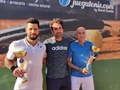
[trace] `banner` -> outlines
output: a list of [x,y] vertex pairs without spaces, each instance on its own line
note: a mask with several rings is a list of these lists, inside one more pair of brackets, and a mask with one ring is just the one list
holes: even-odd
[[120,19],[120,16],[118,12],[119,11],[119,7],[120,1],[118,0],[84,0],[50,0],[0,0],[0,18],[3,19],[24,19],[30,17],[35,17],[41,19],[50,19],[55,17],[68,18],[80,18],[85,17],[89,18],[102,19],[109,20]]

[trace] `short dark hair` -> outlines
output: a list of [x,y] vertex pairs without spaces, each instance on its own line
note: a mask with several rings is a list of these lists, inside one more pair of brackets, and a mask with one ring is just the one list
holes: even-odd
[[53,19],[50,23],[49,27],[53,30],[52,24],[53,25],[55,23],[61,24],[62,28],[63,27],[63,23],[62,19],[58,18],[53,18]]
[[33,18],[28,18],[26,21],[27,25],[28,23],[37,24],[40,29],[39,22],[37,19]]

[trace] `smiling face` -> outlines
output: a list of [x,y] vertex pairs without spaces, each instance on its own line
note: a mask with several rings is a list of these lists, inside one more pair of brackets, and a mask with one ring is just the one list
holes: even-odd
[[40,31],[38,25],[37,24],[29,23],[28,23],[26,27],[26,29],[27,37],[31,40],[36,40],[39,35]]
[[85,41],[86,36],[86,32],[85,28],[81,27],[79,27],[76,31],[76,35],[79,43],[84,43]]

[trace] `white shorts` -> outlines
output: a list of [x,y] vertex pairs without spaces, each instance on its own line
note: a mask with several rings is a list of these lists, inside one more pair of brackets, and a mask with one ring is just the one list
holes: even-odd
[[80,86],[82,86],[82,90],[94,90],[94,85],[93,76],[85,77],[82,78],[80,77],[71,76],[71,80],[72,90],[79,90],[80,88]]

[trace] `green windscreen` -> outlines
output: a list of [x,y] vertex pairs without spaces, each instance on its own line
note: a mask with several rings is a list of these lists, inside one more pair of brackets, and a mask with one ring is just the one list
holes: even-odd
[[[94,77],[95,89],[96,90],[120,90],[120,59],[116,59],[118,60],[108,60],[94,61],[92,65]],[[15,78],[10,71],[6,68],[0,68],[0,90],[13,90],[14,82],[15,82]],[[45,77],[45,70],[43,72],[44,76],[44,90],[46,90]],[[45,68],[45,67],[44,65],[44,70]]]
[[120,90],[120,59],[116,60],[107,60],[97,61],[93,62],[93,66],[92,69],[93,67],[94,80],[95,86],[95,90]]

